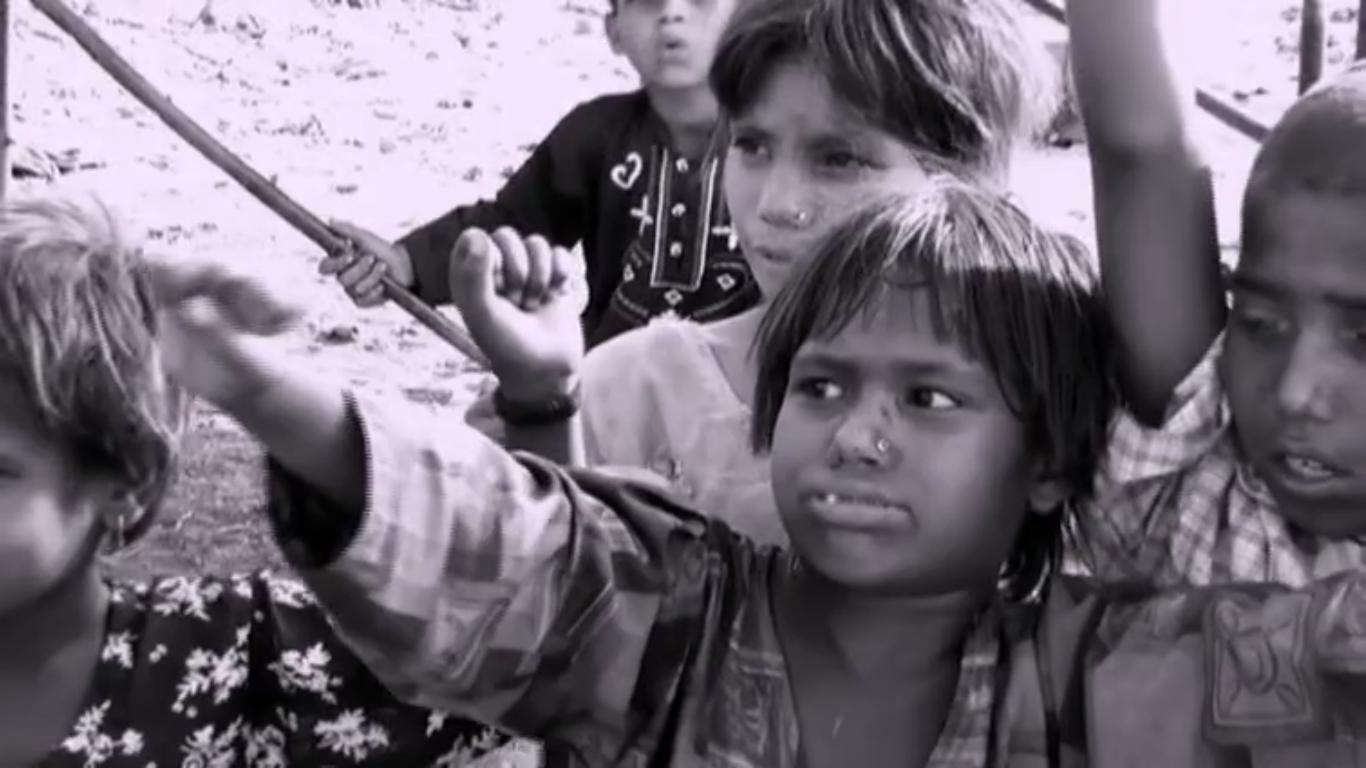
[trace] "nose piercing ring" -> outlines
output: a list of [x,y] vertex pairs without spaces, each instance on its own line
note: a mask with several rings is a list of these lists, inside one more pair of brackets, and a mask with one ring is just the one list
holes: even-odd
[[884,437],[878,437],[874,442],[875,451],[879,454],[886,454],[890,449],[890,442]]

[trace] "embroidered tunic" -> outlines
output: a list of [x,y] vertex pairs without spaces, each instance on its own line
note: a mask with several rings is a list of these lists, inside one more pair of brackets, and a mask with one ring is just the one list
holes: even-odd
[[718,159],[682,157],[671,148],[667,129],[652,109],[644,91],[600,97],[577,107],[554,128],[493,200],[458,207],[400,239],[413,261],[419,295],[432,304],[449,302],[449,254],[460,233],[471,226],[491,230],[508,225],[525,234],[539,234],[564,247],[583,246],[590,297],[582,319],[590,347],[664,313],[706,322],[735,314],[756,304],[760,294],[732,234],[719,183]]

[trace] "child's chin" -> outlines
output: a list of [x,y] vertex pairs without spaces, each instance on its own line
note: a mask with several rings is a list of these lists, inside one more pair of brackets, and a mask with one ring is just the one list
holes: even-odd
[[706,77],[701,77],[689,67],[685,68],[677,65],[665,65],[652,74],[648,81],[648,85],[653,88],[674,91],[692,90],[706,87]]

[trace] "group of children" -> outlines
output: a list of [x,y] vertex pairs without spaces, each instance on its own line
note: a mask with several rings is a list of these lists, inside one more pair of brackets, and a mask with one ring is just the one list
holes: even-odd
[[[1072,63],[1094,171],[1099,268],[1076,241],[1037,224],[1006,193],[1015,141],[1039,125],[1039,66],[1008,0],[614,0],[608,36],[642,74],[642,92],[590,102],[561,123],[495,201],[460,209],[393,244],[352,224],[337,225],[357,246],[322,263],[363,306],[377,303],[383,273],[457,306],[499,380],[487,408],[505,423],[496,440],[467,423],[339,389],[284,360],[270,342],[296,315],[261,283],[208,266],[141,255],[101,213],[50,201],[9,204],[0,219],[0,495],[13,520],[0,534],[0,753],[16,765],[234,764],[828,766],[1357,765],[1366,760],[1366,561],[1366,222],[1354,209],[1366,189],[1366,69],[1352,69],[1297,101],[1261,148],[1245,195],[1243,253],[1227,287],[1221,275],[1209,175],[1192,140],[1176,36],[1159,0],[1069,0]],[[270,575],[113,584],[100,577],[96,555],[145,531],[171,477],[188,394],[234,416],[268,450],[267,519],[304,584]],[[582,299],[572,246],[583,246],[589,300]]]

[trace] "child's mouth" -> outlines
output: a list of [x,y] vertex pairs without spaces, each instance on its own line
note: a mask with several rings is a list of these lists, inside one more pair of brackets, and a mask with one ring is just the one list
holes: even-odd
[[791,258],[787,253],[764,249],[759,249],[755,251],[761,260],[782,264],[787,264],[792,262]]
[[1285,487],[1293,493],[1315,493],[1324,491],[1327,485],[1348,477],[1350,473],[1318,457],[1299,452],[1286,452],[1275,453],[1271,458],[1269,472],[1274,477],[1268,478],[1273,484]]
[[1339,475],[1338,471],[1326,464],[1311,458],[1294,455],[1284,455],[1278,460],[1287,471],[1304,479],[1314,481],[1330,479]]
[[912,517],[911,510],[904,505],[879,496],[872,495],[825,492],[813,494],[810,500],[813,511],[828,523],[836,527],[859,528],[878,528],[907,523]]

